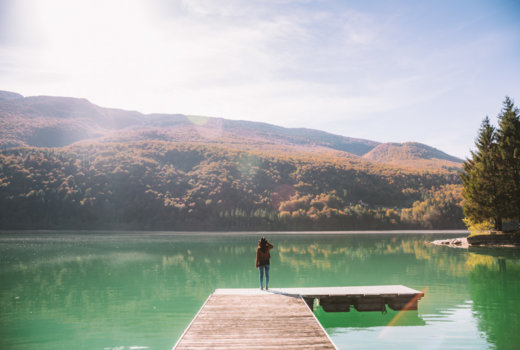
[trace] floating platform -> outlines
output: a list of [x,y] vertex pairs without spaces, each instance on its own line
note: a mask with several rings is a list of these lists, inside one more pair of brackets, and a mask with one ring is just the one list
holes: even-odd
[[349,312],[352,305],[357,311],[385,311],[387,306],[393,310],[417,310],[418,306],[418,302],[424,295],[424,293],[401,285],[383,285],[380,286],[330,287],[298,288],[284,288],[275,290],[282,293],[291,294],[297,294],[302,296],[312,310],[314,303],[314,299],[326,312]]
[[256,289],[218,289],[210,295],[198,313],[182,335],[173,349],[337,349],[334,344],[312,312],[315,303],[321,305],[325,311],[340,312],[349,311],[352,304],[357,311],[385,311],[386,305],[395,310],[416,310],[418,301],[424,294],[419,291],[399,285],[386,286],[297,288],[278,288],[267,291]]

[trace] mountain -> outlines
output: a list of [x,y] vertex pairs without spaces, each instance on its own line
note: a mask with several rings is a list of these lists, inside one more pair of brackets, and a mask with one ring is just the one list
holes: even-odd
[[461,159],[451,156],[435,148],[416,142],[409,142],[405,143],[386,143],[378,145],[368,152],[363,155],[363,158],[366,159],[378,162],[394,164],[404,166],[421,166],[425,167],[439,165],[443,166],[460,167],[462,162]]
[[[220,118],[189,116],[178,114],[152,114],[146,115],[139,112],[105,108],[92,104],[88,100],[66,97],[37,96],[37,97],[6,98],[0,101],[0,148],[25,146],[46,147],[63,147],[79,141],[96,139],[101,142],[122,142],[140,139],[153,139],[180,142],[204,142],[231,143],[250,147],[264,145],[268,147],[283,146],[295,149],[307,149],[312,148],[346,152],[356,155],[362,155],[379,144],[374,141],[345,137],[311,129],[294,129],[256,122],[228,120]],[[15,93],[3,92],[0,96],[15,96]]]
[[298,128],[285,128],[264,123],[175,114],[150,114],[99,107],[84,99],[45,96],[29,97],[3,92],[0,103],[0,229],[134,229],[181,230],[330,230],[367,229],[462,228],[460,164],[457,159],[431,147],[417,143],[387,144],[330,134],[322,131]]
[[258,148],[299,152],[345,152],[344,157],[361,156],[366,160],[403,166],[434,167],[449,166],[460,167],[461,160],[429,146],[412,142],[402,144],[392,143],[382,144],[376,141],[340,136],[317,130],[302,128],[286,128],[265,123],[176,114],[144,114],[134,111],[99,107],[85,99],[45,96],[25,97],[14,92],[0,91],[0,148],[28,146],[41,147],[63,147],[80,141],[93,140],[100,142],[128,142],[138,140],[157,140],[173,142],[194,142],[232,145],[246,149]]
[[10,100],[23,98],[23,96],[17,93],[6,91],[1,91],[0,89],[0,101]]
[[[138,125],[142,117],[140,113],[98,107],[85,99],[62,97],[38,96],[34,97],[0,99],[0,148],[25,146],[46,147],[62,147],[81,140],[97,138],[106,135],[109,131],[120,130],[133,125]],[[4,91],[2,95],[12,96]]]

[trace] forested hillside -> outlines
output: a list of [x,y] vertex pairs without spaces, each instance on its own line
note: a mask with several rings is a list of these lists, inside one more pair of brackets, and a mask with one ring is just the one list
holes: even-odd
[[[25,228],[205,230],[347,230],[352,229],[463,228],[461,204],[460,163],[439,151],[414,144],[412,158],[405,152],[386,152],[392,159],[379,154],[376,160],[361,156],[381,145],[373,141],[349,138],[309,129],[288,129],[267,124],[178,115],[147,115],[98,107],[85,100],[53,97],[23,98],[15,94],[3,94],[7,98],[0,102],[0,117],[3,149],[0,153],[0,229]],[[408,162],[402,164],[396,161],[397,154]],[[428,150],[427,156],[416,149]]]
[[60,228],[199,229],[217,230],[230,229],[317,229],[442,228],[461,227],[460,190],[458,174],[454,172],[410,171],[385,167],[376,167],[365,163],[324,156],[318,158],[270,153],[246,152],[215,146],[144,141],[144,142],[81,145],[59,149],[42,149],[32,148],[5,150],[0,155],[0,228]]

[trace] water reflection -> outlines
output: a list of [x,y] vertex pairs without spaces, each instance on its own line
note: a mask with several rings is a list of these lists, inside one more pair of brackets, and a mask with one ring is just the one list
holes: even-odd
[[516,349],[520,344],[520,316],[520,262],[517,249],[481,249],[470,251],[466,265],[470,271],[469,276],[470,291],[473,301],[473,309],[478,320],[478,328],[486,334],[488,340],[495,345],[497,349]]
[[333,335],[336,329],[348,328],[352,328],[381,327],[390,325],[395,327],[412,326],[424,326],[426,323],[419,315],[418,311],[406,311],[402,312],[390,310],[386,313],[376,312],[358,312],[352,309],[349,313],[341,312],[327,313],[320,307],[315,308],[315,309],[315,315],[320,321],[324,328],[328,329]]
[[[210,293],[216,288],[250,287],[257,288],[257,271],[254,266],[255,249],[258,236],[249,234],[216,235],[125,233],[37,234],[0,235],[0,349],[26,349],[30,344],[40,349],[82,349],[144,346],[154,349],[166,349],[172,346]],[[417,311],[378,313],[326,313],[318,308],[315,314],[339,347],[384,346],[388,348],[418,348],[427,339],[431,348],[453,348],[465,343],[468,348],[483,348],[493,346],[504,348],[518,343],[520,270],[518,251],[465,250],[427,245],[425,241],[434,240],[427,235],[385,235],[277,235],[269,238],[275,245],[272,255],[271,287],[402,284],[415,289],[429,288]]]

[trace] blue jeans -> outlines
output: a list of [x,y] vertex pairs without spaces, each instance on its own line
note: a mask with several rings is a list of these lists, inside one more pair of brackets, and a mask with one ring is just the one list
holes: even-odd
[[268,288],[269,280],[269,271],[270,265],[261,265],[260,267],[259,265],[260,281],[260,287],[263,288],[263,279],[264,273],[265,271],[266,287],[267,288]]

